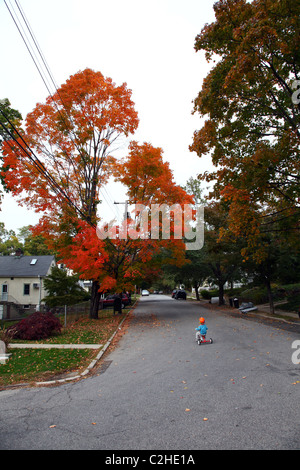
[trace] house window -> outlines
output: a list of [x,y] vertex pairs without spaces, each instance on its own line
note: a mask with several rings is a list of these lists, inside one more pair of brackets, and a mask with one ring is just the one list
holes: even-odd
[[8,299],[8,286],[7,284],[3,284],[2,287],[2,293],[1,300],[3,301],[7,301]]
[[30,284],[24,284],[24,288],[23,295],[30,295]]

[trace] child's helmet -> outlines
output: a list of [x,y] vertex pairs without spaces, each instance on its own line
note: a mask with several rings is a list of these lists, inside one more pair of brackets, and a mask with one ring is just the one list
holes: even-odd
[[205,322],[205,320],[202,316],[199,320],[200,324],[204,324]]

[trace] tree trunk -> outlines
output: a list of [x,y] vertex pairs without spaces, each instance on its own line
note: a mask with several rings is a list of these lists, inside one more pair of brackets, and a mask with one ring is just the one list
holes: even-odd
[[194,287],[196,295],[196,299],[199,300],[200,300],[199,292],[198,289],[198,285],[196,281],[194,284]]
[[268,293],[269,302],[270,308],[270,313],[273,314],[275,313],[274,308],[273,294],[272,293],[271,284],[269,279],[266,279],[266,285]]
[[98,319],[98,312],[100,299],[101,295],[99,291],[99,288],[100,286],[98,281],[93,281],[92,285],[90,309],[90,318],[94,319]]
[[219,306],[224,305],[224,284],[221,280],[221,282],[219,282]]

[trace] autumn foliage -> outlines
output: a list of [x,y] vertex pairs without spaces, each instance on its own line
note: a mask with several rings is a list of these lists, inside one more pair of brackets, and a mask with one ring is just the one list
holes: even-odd
[[26,190],[26,197],[21,199],[37,211],[50,212],[50,218],[68,198],[69,204],[76,211],[79,217],[89,221],[96,222],[97,205],[99,204],[99,187],[106,182],[111,173],[112,159],[109,155],[111,145],[122,135],[127,136],[137,128],[138,118],[131,97],[131,91],[127,89],[126,84],[117,87],[110,78],[105,78],[101,73],[87,69],[72,76],[60,88],[54,96],[48,97],[45,104],[37,104],[36,108],[27,116],[24,139],[32,151],[30,160],[26,153],[10,142],[4,146],[5,164],[9,165],[10,169],[5,176],[8,185],[14,195],[19,196]]
[[[209,154],[215,168],[202,174],[202,179],[213,182],[213,196],[225,200],[229,208],[229,229],[234,236],[245,237],[249,243],[248,250],[258,260],[263,258],[260,241],[262,233],[277,232],[293,238],[299,228],[299,176],[300,100],[295,99],[295,90],[300,72],[300,26],[299,3],[292,0],[255,0],[251,2],[244,0],[222,0],[214,4],[215,21],[205,26],[195,39],[195,51],[204,51],[207,60],[213,62],[211,70],[204,80],[202,88],[195,100],[195,111],[205,118],[205,122],[199,130],[195,131],[193,143],[190,148],[202,158]],[[260,248],[256,254],[255,244]]]
[[[39,104],[26,118],[25,129],[17,140],[5,142],[3,146],[4,164],[9,168],[4,175],[7,186],[18,199],[41,214],[40,222],[34,229],[35,233],[42,234],[50,246],[65,263],[75,269],[75,258],[81,259],[77,250],[84,236],[90,237],[92,228],[96,226],[99,220],[99,189],[106,183],[112,172],[114,159],[110,154],[111,148],[120,137],[134,132],[138,125],[138,117],[131,99],[131,92],[126,85],[116,86],[110,78],[105,78],[101,73],[86,69],[72,76],[59,88],[54,96],[48,97],[45,104]],[[102,255],[95,263],[95,246],[81,267],[80,273],[90,277],[90,268],[86,262],[92,260],[96,268],[105,261]]]
[[[57,258],[81,277],[92,281],[91,317],[97,317],[100,294],[110,290],[119,292],[125,289],[131,290],[139,279],[153,278],[158,275],[163,264],[169,262],[180,264],[185,262],[183,240],[131,239],[120,235],[122,228],[116,226],[116,237],[100,239],[97,227],[102,223],[99,191],[112,175],[126,187],[131,204],[174,203],[183,205],[192,202],[192,197],[175,183],[168,163],[163,161],[162,150],[147,143],[140,145],[134,141],[130,143],[127,157],[118,162],[111,154],[113,146],[120,137],[127,137],[135,131],[138,125],[138,118],[131,97],[131,92],[126,85],[116,86],[110,78],[105,78],[101,73],[87,69],[72,76],[59,88],[54,96],[48,97],[45,104],[39,104],[26,118],[25,131],[20,131],[19,140],[5,142],[3,149],[5,164],[9,167],[4,176],[7,185],[19,201],[41,213],[41,217],[33,232],[43,236],[49,248],[57,254]],[[126,223],[130,226],[136,222],[133,215]]]

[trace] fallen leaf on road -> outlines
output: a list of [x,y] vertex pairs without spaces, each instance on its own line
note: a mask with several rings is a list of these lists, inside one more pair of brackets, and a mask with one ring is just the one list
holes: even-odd
[[57,426],[55,425],[50,425],[49,428],[55,428]]
[[188,408],[186,408],[185,411],[188,412],[191,410]]
[[207,421],[209,419],[207,418],[203,418],[203,421]]

